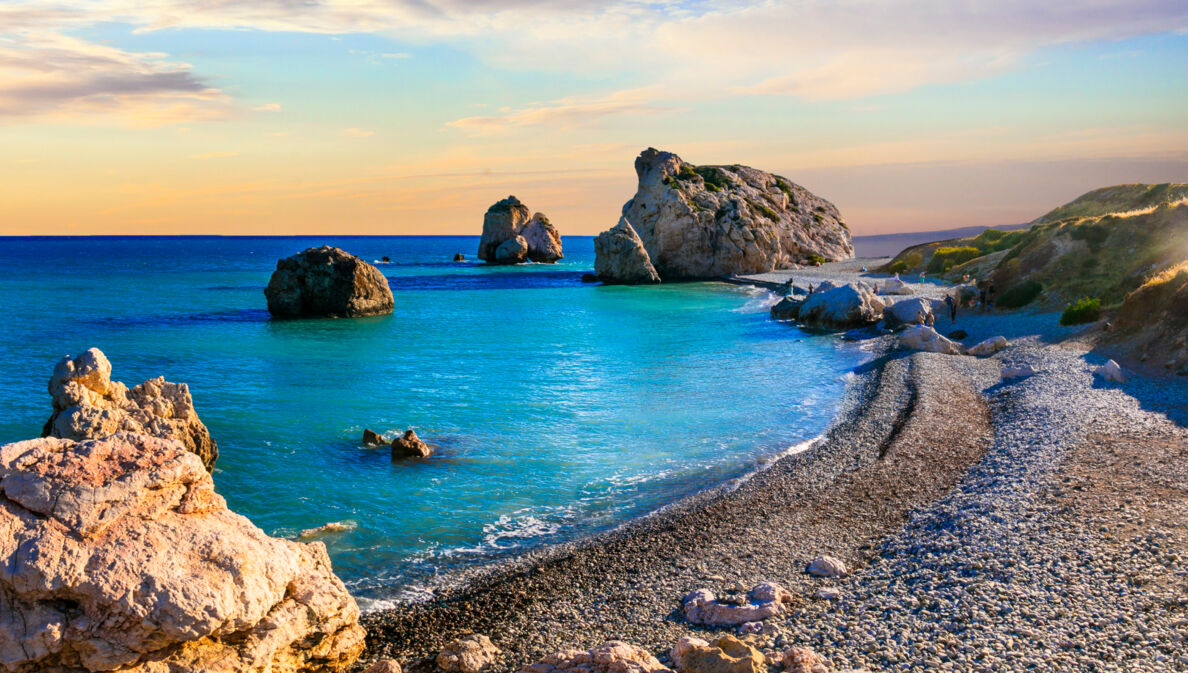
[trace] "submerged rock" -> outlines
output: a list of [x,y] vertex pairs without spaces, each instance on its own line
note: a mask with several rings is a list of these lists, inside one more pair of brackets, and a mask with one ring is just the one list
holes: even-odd
[[340,522],[332,522],[316,527],[302,530],[298,535],[298,539],[306,540],[330,534],[354,530],[358,525],[352,521],[342,521]]
[[404,433],[404,435],[393,440],[391,444],[391,454],[393,459],[416,458],[422,458],[429,457],[433,452],[432,447],[418,437],[414,430],[410,429]]
[[775,583],[764,583],[755,587],[748,593],[746,602],[740,605],[719,601],[714,593],[708,589],[700,589],[690,593],[683,600],[683,608],[686,619],[689,623],[713,626],[736,626],[744,623],[759,621],[784,613],[793,602],[792,594]]
[[898,345],[899,349],[958,355],[964,353],[961,345],[946,338],[938,333],[931,327],[924,325],[916,325],[905,330],[899,338]]
[[99,349],[92,347],[75,358],[65,357],[56,366],[49,385],[53,411],[43,429],[42,436],[78,440],[101,438],[120,432],[130,432],[179,441],[190,451],[199,457],[207,470],[212,470],[218,457],[218,447],[196,412],[188,386],[184,383],[171,383],[160,377],[146,381],[130,390],[122,382],[110,380],[112,365]]
[[381,446],[387,443],[383,437],[377,433],[369,429],[364,429],[362,441],[365,445],[372,446]]
[[670,669],[666,668],[650,653],[643,648],[620,641],[609,641],[601,645],[586,651],[578,650],[567,650],[558,652],[522,669],[519,673],[671,673]]
[[333,572],[324,544],[303,544],[269,537],[245,518],[229,511],[198,457],[176,440],[121,432],[110,437],[81,441],[47,437],[0,446],[0,569],[0,665],[10,673],[42,671],[124,671],[138,673],[181,671],[281,673],[346,670],[361,653],[365,641],[356,603]]
[[464,255],[460,252],[457,252],[453,258],[454,263],[455,262],[461,262],[466,261],[466,259]]
[[[634,161],[638,180],[637,193],[623,207],[622,214],[638,234],[650,265],[663,280],[713,278],[729,275],[761,273],[802,263],[847,259],[854,256],[849,233],[834,205],[784,178],[741,165],[694,166],[671,153],[648,148]],[[615,254],[638,255],[629,247],[596,250],[597,260]]]
[[513,195],[493,204],[484,215],[483,231],[478,250],[478,258],[490,263],[513,264],[526,261],[553,263],[563,257],[561,237],[555,226],[541,213],[530,216],[528,208]]
[[387,280],[379,269],[338,248],[323,246],[318,248],[310,248],[290,257],[279,260],[265,292],[270,313],[278,318],[323,317],[360,317],[393,313],[394,298]]
[[626,217],[621,217],[619,223],[609,230],[601,233],[595,238],[595,273],[598,279],[609,284],[654,284],[660,282],[660,277],[651,262],[640,238]]
[[446,645],[440,652],[436,658],[436,664],[439,669],[448,673],[456,672],[461,673],[479,673],[496,662],[501,652],[486,635],[474,634],[456,640]]
[[672,649],[671,657],[681,673],[767,673],[766,659],[762,653],[736,637],[727,635],[719,638],[710,643],[694,638],[682,638]]
[[799,319],[806,324],[815,327],[831,329],[843,329],[866,326],[877,323],[884,316],[884,303],[872,292],[862,287],[847,284],[840,287],[830,287],[824,290],[817,290],[806,299],[799,309]]

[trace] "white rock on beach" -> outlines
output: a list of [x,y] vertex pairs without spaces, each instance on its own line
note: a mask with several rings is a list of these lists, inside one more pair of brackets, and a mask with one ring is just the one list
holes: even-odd
[[1124,383],[1126,379],[1124,372],[1117,362],[1112,359],[1105,364],[1095,369],[1095,374],[1107,381],[1120,383]]
[[9,673],[49,671],[152,673],[171,671],[283,673],[311,670],[342,671],[354,662],[365,645],[357,605],[333,572],[324,544],[302,544],[269,537],[244,517],[229,511],[198,457],[178,441],[122,432],[110,437],[79,442],[52,437],[0,446],[0,566],[0,668]]
[[74,358],[67,356],[57,364],[49,384],[53,411],[43,430],[42,436],[78,440],[106,437],[117,432],[130,432],[177,440],[200,458],[208,471],[212,470],[218,455],[217,445],[195,410],[188,386],[184,383],[171,383],[160,377],[146,381],[130,390],[121,382],[111,380],[112,365],[99,349],[91,348]]
[[784,613],[794,600],[791,593],[775,583],[763,583],[752,589],[747,596],[747,602],[741,605],[719,602],[715,594],[708,589],[699,589],[688,594],[683,601],[683,608],[686,620],[691,623],[712,626],[736,626],[749,622],[761,621],[770,617]]
[[798,318],[807,325],[824,328],[848,328],[872,325],[884,317],[884,303],[874,293],[851,284],[815,292],[806,299],[799,309]]
[[898,344],[899,349],[958,355],[962,354],[963,350],[960,344],[950,340],[936,332],[933,328],[925,325],[916,325],[905,330],[899,337]]
[[966,349],[966,354],[974,356],[987,356],[996,353],[1006,347],[1008,343],[1005,337],[1001,336],[997,336],[982,341]]
[[837,600],[841,598],[842,594],[841,590],[835,587],[823,587],[818,589],[814,595],[815,598],[821,600]]
[[889,329],[896,329],[919,324],[927,324],[933,317],[933,306],[930,300],[919,298],[914,298],[888,304],[884,311],[884,324]]
[[1023,378],[1035,375],[1038,372],[1029,364],[1013,367],[1004,367],[1001,371],[1001,378],[1004,380]]
[[519,673],[671,673],[670,669],[661,664],[652,654],[643,648],[620,641],[609,641],[589,650],[567,650],[558,652],[522,669]]
[[442,649],[436,658],[436,664],[439,669],[449,672],[468,673],[479,673],[497,661],[501,652],[486,635],[479,634],[474,634],[452,641]]
[[825,555],[821,555],[814,559],[808,566],[806,570],[807,573],[816,577],[835,578],[845,577],[848,573],[845,563],[841,560],[831,556]]
[[892,295],[910,295],[915,293],[910,286],[899,278],[897,274],[883,282],[882,288],[883,294]]

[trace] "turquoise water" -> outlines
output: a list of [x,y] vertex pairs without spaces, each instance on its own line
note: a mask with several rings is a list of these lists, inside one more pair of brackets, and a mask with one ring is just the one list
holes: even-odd
[[[359,597],[406,596],[442,572],[601,530],[752,469],[758,462],[821,433],[835,414],[847,373],[868,356],[857,344],[802,333],[768,319],[769,293],[708,282],[632,288],[582,284],[579,277],[594,266],[591,238],[566,238],[563,263],[509,268],[449,262],[458,250],[472,258],[478,237],[305,238],[0,238],[0,296],[7,310],[0,334],[7,374],[0,378],[0,443],[36,437],[50,410],[46,384],[56,360],[95,345],[113,362],[113,377],[130,385],[158,375],[189,383],[197,409],[221,448],[215,482],[231,507],[270,533],[287,536],[331,521],[353,522],[354,529],[324,537],[339,574]],[[278,258],[321,243],[335,244],[370,261],[389,255],[394,263],[381,266],[395,293],[395,315],[355,320],[269,321],[262,291]],[[359,441],[364,426],[391,436],[410,426],[440,450],[426,461],[393,463],[386,449],[366,449]]]

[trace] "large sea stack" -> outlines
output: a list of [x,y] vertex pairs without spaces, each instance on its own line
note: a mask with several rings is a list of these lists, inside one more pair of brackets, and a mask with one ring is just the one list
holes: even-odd
[[[780,176],[739,165],[694,166],[672,153],[648,148],[635,161],[639,187],[634,197],[624,205],[622,214],[640,238],[651,265],[662,280],[714,278],[732,274],[760,273],[801,263],[842,260],[854,256],[850,234],[835,205]],[[616,265],[604,257],[615,253],[606,246],[596,252],[596,266],[608,270]],[[613,279],[598,273],[602,280],[629,283],[641,281],[625,278]],[[614,246],[625,254],[636,255],[629,246]]]
[[529,210],[516,196],[510,196],[493,204],[485,213],[483,230],[477,256],[488,263],[503,264],[514,264],[528,261],[542,263],[554,263],[563,257],[561,238],[559,232],[543,213],[531,215]]
[[323,246],[316,248],[310,248],[290,257],[279,260],[265,292],[270,313],[277,318],[329,317],[348,318],[388,314],[394,311],[394,298],[386,278],[376,267],[338,248]]

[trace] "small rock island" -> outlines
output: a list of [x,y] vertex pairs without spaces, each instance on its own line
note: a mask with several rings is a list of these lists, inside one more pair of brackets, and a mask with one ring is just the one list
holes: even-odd
[[394,308],[394,298],[386,278],[378,268],[336,247],[323,246],[308,249],[287,258],[279,260],[265,292],[269,311],[274,318],[348,318],[390,314]]
[[515,264],[527,262],[554,263],[563,257],[561,237],[556,227],[540,212],[530,215],[529,209],[515,196],[510,196],[491,205],[484,217],[483,231],[478,250],[479,259],[495,264]]

